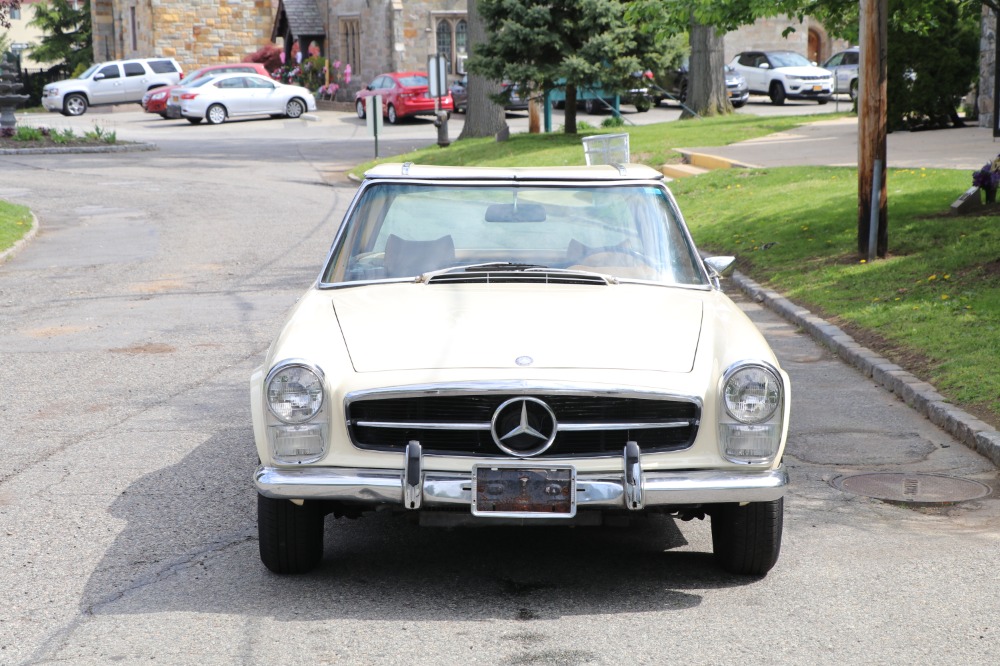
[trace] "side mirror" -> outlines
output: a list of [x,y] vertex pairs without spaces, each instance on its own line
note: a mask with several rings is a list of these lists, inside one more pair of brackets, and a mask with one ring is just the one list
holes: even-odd
[[707,258],[704,261],[709,273],[709,276],[715,288],[720,290],[720,278],[731,276],[735,269],[736,258],[732,256],[716,256]]
[[770,67],[769,63],[764,62],[766,63],[761,63],[759,66],[759,68],[764,69],[770,69]]
[[105,75],[104,74],[99,72],[100,73],[97,73],[92,77],[95,81],[104,79]]

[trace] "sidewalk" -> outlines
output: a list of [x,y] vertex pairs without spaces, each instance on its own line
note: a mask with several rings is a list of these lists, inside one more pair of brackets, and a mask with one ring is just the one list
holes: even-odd
[[[857,166],[857,118],[852,117],[811,123],[794,129],[731,145],[684,149],[689,152],[718,156],[747,165],[763,167],[796,166]],[[1000,153],[1000,141],[992,137],[992,128],[971,127],[915,132],[893,132],[887,135],[887,152],[888,166],[898,168],[937,168],[977,170]]]

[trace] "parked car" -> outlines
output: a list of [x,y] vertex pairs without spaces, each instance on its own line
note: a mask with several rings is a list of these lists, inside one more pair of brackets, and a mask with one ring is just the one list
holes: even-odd
[[798,53],[790,51],[749,51],[738,54],[729,64],[745,78],[752,94],[768,95],[774,105],[783,105],[786,99],[812,99],[821,104],[826,104],[830,99],[833,92],[833,76],[830,71],[817,66]]
[[781,461],[789,422],[789,379],[758,330],[718,286],[734,257],[701,258],[661,173],[641,165],[545,168],[434,167],[409,164],[382,164],[367,172],[338,230],[319,278],[296,303],[250,382],[251,413],[259,465],[255,472],[260,558],[277,573],[301,573],[320,565],[324,544],[324,516],[359,517],[372,510],[406,512],[422,523],[438,525],[591,525],[645,513],[711,520],[714,557],[725,570],[761,576],[775,564],[780,548],[787,473]]
[[[167,119],[167,104],[172,90],[176,87],[190,84],[194,81],[207,74],[236,73],[255,73],[264,76],[270,76],[263,64],[259,63],[232,63],[211,65],[200,68],[190,73],[176,85],[166,86],[150,90],[142,97],[141,104],[146,112],[158,114]],[[180,117],[178,108],[177,113],[176,117]]]
[[159,87],[177,84],[182,76],[182,69],[174,58],[151,58],[110,61],[94,64],[76,78],[59,81],[45,85],[42,92],[42,104],[48,111],[57,111],[68,116],[81,116],[92,106],[140,102],[147,91]]
[[314,95],[304,87],[284,84],[262,75],[233,73],[202,77],[188,86],[175,88],[171,93],[171,103],[179,106],[182,116],[194,125],[205,119],[210,124],[219,124],[233,117],[258,115],[297,118],[306,112],[317,110]]
[[[357,116],[361,119],[365,118],[365,98],[375,95],[381,95],[383,115],[390,124],[396,124],[403,118],[419,115],[434,115],[436,98],[430,96],[427,73],[421,72],[394,72],[379,75],[367,86],[355,94],[355,105]],[[453,111],[453,101],[449,91],[441,97],[441,110],[448,112]]]
[[[656,82],[659,89],[654,99],[657,105],[667,98],[661,94],[665,91],[675,100],[683,104],[687,102],[689,70],[689,61],[686,57],[680,66],[672,70],[668,70],[666,74],[658,76]],[[745,105],[749,98],[749,88],[745,79],[731,65],[724,65],[724,71],[725,83],[728,97],[734,108],[739,108]]]
[[[466,113],[468,95],[467,91],[468,79],[467,75],[463,75],[461,78],[452,83],[450,87],[450,92],[453,102],[454,110],[458,113]],[[501,91],[506,92],[509,88],[511,91],[510,101],[503,107],[507,111],[526,110],[528,107],[528,98],[520,96],[516,85],[505,82],[501,84]]]
[[834,77],[834,92],[839,94],[848,93],[852,100],[857,99],[858,89],[859,47],[851,47],[832,56],[823,64],[823,68],[832,72]]

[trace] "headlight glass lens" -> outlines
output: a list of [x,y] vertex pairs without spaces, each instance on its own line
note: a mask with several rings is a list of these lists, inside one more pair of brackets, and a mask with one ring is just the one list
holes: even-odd
[[772,371],[760,366],[748,366],[733,373],[726,382],[724,389],[724,398],[726,411],[733,418],[742,423],[749,424],[759,424],[768,421],[774,414],[781,402],[782,390],[780,381]]
[[302,365],[289,365],[272,372],[266,387],[267,403],[272,414],[284,423],[299,424],[307,422],[319,412],[323,404],[324,394],[322,381],[318,375],[310,369]]

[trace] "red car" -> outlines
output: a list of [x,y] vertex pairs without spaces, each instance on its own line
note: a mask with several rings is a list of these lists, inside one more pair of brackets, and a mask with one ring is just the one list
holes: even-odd
[[141,101],[142,106],[146,112],[156,113],[167,119],[166,107],[172,90],[188,84],[197,78],[210,73],[214,74],[225,73],[254,73],[270,77],[264,65],[259,63],[232,63],[205,66],[186,75],[177,85],[160,87],[148,91],[143,97]]
[[[365,88],[355,94],[355,104],[358,118],[365,119],[365,98],[374,95],[382,95],[382,113],[390,124],[396,124],[401,118],[418,115],[433,115],[435,111],[435,98],[430,96],[428,76],[425,72],[393,72],[379,75]],[[453,102],[450,91],[441,96],[441,110],[448,112],[453,111]]]

